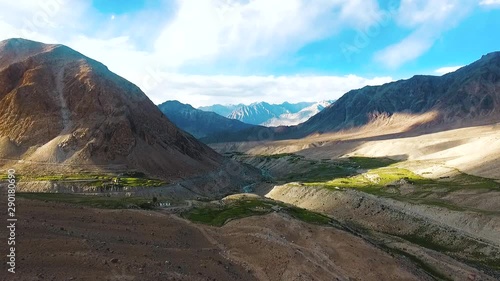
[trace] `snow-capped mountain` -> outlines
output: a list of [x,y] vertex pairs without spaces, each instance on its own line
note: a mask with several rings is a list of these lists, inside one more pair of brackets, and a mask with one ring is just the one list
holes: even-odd
[[311,105],[303,109],[296,113],[286,113],[281,115],[277,117],[272,118],[269,120],[261,124],[262,125],[270,127],[281,126],[290,126],[297,125],[306,121],[313,116],[317,114],[327,107],[333,103],[333,101],[322,101]]
[[241,107],[233,111],[227,118],[239,120],[246,123],[251,124],[258,125],[264,123],[273,118],[289,112],[284,106],[280,105],[272,105],[265,102],[258,103],[254,103],[250,105]]
[[271,104],[264,102],[255,103],[248,105],[216,105],[205,107],[200,107],[201,110],[214,112],[231,119],[235,119],[249,124],[269,126],[294,125],[304,122],[332,103],[332,101],[323,101],[318,103],[310,102],[290,103],[286,102],[281,104]]
[[236,104],[223,105],[219,104],[215,104],[215,105],[208,106],[204,106],[197,108],[200,110],[208,112],[214,112],[224,117],[228,117],[234,111],[246,105],[242,104],[240,104],[234,105]]

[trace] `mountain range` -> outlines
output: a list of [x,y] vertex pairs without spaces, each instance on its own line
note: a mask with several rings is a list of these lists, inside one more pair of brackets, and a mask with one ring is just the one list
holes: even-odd
[[213,112],[208,112],[193,108],[191,105],[181,103],[177,101],[168,101],[157,106],[176,126],[198,138],[202,138],[211,135],[229,131],[234,132],[254,127],[254,125],[247,124],[237,120],[227,118]]
[[454,72],[439,76],[418,75],[406,80],[402,80],[379,86],[368,86],[358,90],[353,90],[347,93],[334,104],[297,127],[299,134],[303,136],[317,132],[332,132],[362,126],[374,121],[380,117],[392,116],[398,113],[404,114],[420,115],[433,112],[436,116],[424,126],[446,124],[453,126],[463,126],[467,124],[479,123],[498,118],[499,114],[500,94],[500,52],[495,52],[483,56],[481,59]]
[[230,104],[226,105],[218,104],[214,104],[216,105],[198,107],[198,109],[204,111],[213,112],[225,117],[230,116],[232,112],[246,105],[242,104],[238,104],[236,105]]
[[267,126],[283,126],[296,125],[305,121],[326,107],[333,103],[333,101],[322,101],[317,103],[311,102],[290,103],[286,102],[281,104],[271,104],[264,102],[253,103],[249,105],[245,105],[241,104],[237,105],[222,105],[218,104],[213,106],[201,107],[198,109],[205,111],[211,111],[217,113],[222,116],[232,119],[236,119],[248,124]]
[[367,86],[360,89],[349,91],[333,104],[312,117],[307,121],[296,126],[269,128],[250,128],[235,134],[220,134],[204,140],[206,142],[231,142],[236,141],[259,140],[265,135],[268,140],[275,139],[302,138],[313,134],[335,132],[357,128],[382,120],[396,121],[396,119],[409,118],[408,122],[418,117],[426,114],[430,117],[426,121],[415,125],[412,129],[425,128],[438,130],[439,125],[445,125],[450,128],[485,123],[498,120],[500,99],[500,52],[494,52],[483,56],[477,61],[454,72],[439,76],[418,75],[406,80],[402,80],[378,86]]
[[277,117],[274,117],[261,124],[261,125],[269,127],[286,126],[290,126],[297,125],[306,121],[313,116],[317,114],[327,107],[331,105],[334,101],[322,101],[317,103],[312,103],[311,105],[301,109],[297,112],[291,112],[282,114]]

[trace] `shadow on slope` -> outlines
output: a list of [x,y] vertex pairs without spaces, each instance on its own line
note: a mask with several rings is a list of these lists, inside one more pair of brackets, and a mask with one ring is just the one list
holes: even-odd
[[479,60],[454,72],[439,77],[418,75],[406,80],[402,80],[378,86],[369,86],[348,92],[337,101],[304,123],[290,127],[262,128],[255,128],[231,134],[210,136],[202,140],[206,143],[248,141],[263,141],[293,139],[329,132],[337,132],[348,129],[357,128],[377,121],[380,117],[384,119],[389,118],[396,114],[405,114],[420,115],[432,112],[438,113],[433,120],[429,120],[421,124],[416,124],[416,128],[422,127],[429,130],[438,125],[445,124],[453,128],[457,128],[478,122],[491,122],[498,119],[500,103],[500,98],[498,89],[500,78],[500,52],[495,52],[484,56]]

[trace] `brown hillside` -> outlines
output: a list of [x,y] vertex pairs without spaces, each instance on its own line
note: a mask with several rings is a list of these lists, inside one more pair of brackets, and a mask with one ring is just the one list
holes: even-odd
[[22,39],[10,39],[0,43],[0,157],[5,168],[15,165],[9,159],[23,159],[22,163],[16,162],[15,166],[27,166],[35,172],[78,170],[91,168],[105,170],[136,170],[164,178],[172,178],[191,175],[215,169],[221,161],[221,157],[213,151],[173,125],[146,96],[138,87],[108,70],[106,66],[79,53],[63,45],[48,45]]

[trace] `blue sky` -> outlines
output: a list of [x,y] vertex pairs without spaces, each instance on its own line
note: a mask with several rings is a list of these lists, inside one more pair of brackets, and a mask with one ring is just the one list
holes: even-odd
[[249,103],[257,101],[280,102],[315,101],[338,98],[348,90],[410,77],[416,74],[440,75],[472,62],[488,52],[500,51],[500,0],[348,0],[178,0],[138,0],[134,1],[88,0],[9,1],[0,0],[0,40],[17,36],[48,43],[62,43],[106,64],[112,70],[140,86],[155,103],[175,99],[198,106],[219,103]]
[[140,10],[155,8],[161,8],[160,1],[145,1],[141,0],[127,1],[98,0],[93,0],[92,4],[98,11],[104,14],[113,15],[120,15],[132,13],[136,12]]

